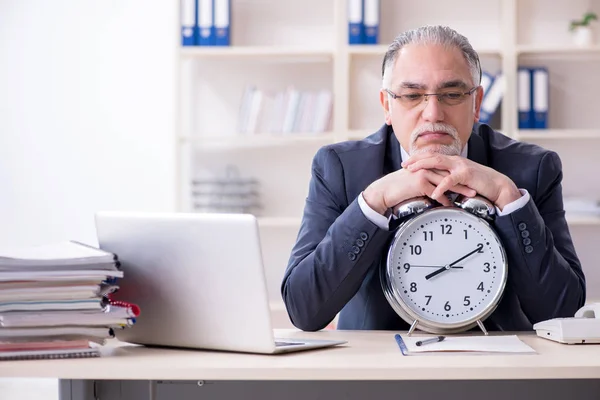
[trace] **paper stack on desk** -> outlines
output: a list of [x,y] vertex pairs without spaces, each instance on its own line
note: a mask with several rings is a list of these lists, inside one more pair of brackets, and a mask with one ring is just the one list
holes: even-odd
[[403,355],[454,353],[483,354],[529,354],[536,353],[535,350],[523,342],[515,335],[467,336],[447,336],[441,341],[420,346],[416,345],[418,341],[423,341],[431,338],[429,337],[416,337],[402,336],[397,334],[395,337],[397,343]]
[[0,359],[55,358],[90,357],[99,355],[98,347],[107,339],[114,336],[113,329],[124,329],[134,323],[140,311],[136,305],[112,301],[110,295],[118,289],[118,279],[124,277],[120,269],[117,255],[73,241],[48,245],[23,248],[0,249]]

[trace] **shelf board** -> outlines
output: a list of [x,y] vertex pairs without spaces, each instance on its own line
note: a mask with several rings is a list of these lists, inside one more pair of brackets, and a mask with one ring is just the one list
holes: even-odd
[[258,220],[259,227],[264,228],[293,228],[298,229],[301,223],[301,218],[289,217],[259,217]]
[[289,46],[209,46],[203,47],[199,46],[191,47],[181,47],[180,52],[181,56],[185,58],[199,58],[244,57],[259,58],[263,57],[304,58],[317,58],[317,61],[328,60],[333,58],[333,50],[324,48]]
[[325,133],[321,134],[311,133],[292,133],[294,134],[276,135],[265,134],[243,135],[239,135],[220,137],[184,136],[180,137],[180,141],[184,143],[189,143],[209,149],[220,148],[262,147],[287,146],[301,144],[315,144],[319,145],[333,143],[335,139],[333,133]]
[[[371,55],[383,56],[387,52],[389,45],[348,45],[348,53],[352,55],[363,56],[373,56]],[[500,55],[501,51],[499,49],[489,48],[481,48],[476,50],[480,56],[485,55]]]
[[349,130],[348,133],[348,139],[351,140],[361,140],[374,133],[375,133],[375,130],[372,131],[368,130]]
[[577,55],[600,55],[600,45],[598,45],[587,47],[579,47],[568,45],[559,45],[555,46],[543,45],[519,45],[517,48],[517,54],[522,55],[570,55],[568,54]]
[[287,312],[287,310],[283,301],[270,301],[269,304],[270,310],[274,312]]
[[362,55],[366,56],[373,55],[379,55],[383,56],[388,50],[388,45],[348,45],[348,53],[354,55]]
[[516,137],[519,140],[538,140],[553,139],[557,140],[564,139],[600,139],[600,129],[541,129],[537,130],[533,129],[534,130],[518,130]]
[[593,226],[597,225],[600,226],[600,216],[593,215],[577,214],[571,214],[567,213],[566,218],[568,225],[573,226]]

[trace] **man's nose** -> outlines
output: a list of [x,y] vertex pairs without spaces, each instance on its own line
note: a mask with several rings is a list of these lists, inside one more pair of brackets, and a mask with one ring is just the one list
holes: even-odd
[[422,113],[423,119],[429,122],[438,122],[443,121],[444,117],[443,106],[440,102],[437,96],[433,95],[426,97],[428,98],[423,100],[425,104],[424,108]]

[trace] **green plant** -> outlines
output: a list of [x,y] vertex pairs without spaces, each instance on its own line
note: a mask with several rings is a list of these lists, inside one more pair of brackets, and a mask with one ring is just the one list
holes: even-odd
[[579,27],[588,26],[590,25],[592,21],[597,21],[598,17],[596,13],[592,12],[586,12],[580,20],[572,20],[570,24],[570,29],[572,32],[575,28]]

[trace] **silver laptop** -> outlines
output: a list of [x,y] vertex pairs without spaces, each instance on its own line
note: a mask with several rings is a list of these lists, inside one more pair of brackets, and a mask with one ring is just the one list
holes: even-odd
[[152,213],[132,212],[98,212],[96,216],[96,228],[100,248],[117,254],[125,277],[119,281],[120,288],[114,298],[139,304],[142,313],[133,326],[115,332],[119,340],[138,344],[273,354],[327,347],[347,343],[343,341],[274,338],[262,259],[257,219],[253,216],[245,214]]

